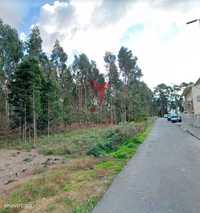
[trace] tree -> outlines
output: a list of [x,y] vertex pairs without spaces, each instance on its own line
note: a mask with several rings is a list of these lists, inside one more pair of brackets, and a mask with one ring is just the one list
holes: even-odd
[[141,70],[137,64],[137,57],[134,57],[131,50],[126,49],[128,48],[122,47],[121,47],[120,51],[119,49],[118,59],[120,71],[123,78],[124,88],[124,101],[123,99],[124,105],[124,120],[127,121],[130,119],[129,116],[130,109],[129,102],[129,95],[130,85],[133,83],[131,82],[135,82],[139,81],[142,76],[142,74]]
[[157,109],[158,112],[160,116],[162,116],[167,113],[168,113],[168,109],[170,108],[170,98],[172,90],[172,88],[171,87],[166,85],[167,84],[161,83],[163,84],[159,84],[154,90],[154,104]]
[[183,107],[183,99],[181,95],[184,89],[188,86],[194,84],[192,83],[186,83],[184,82],[179,85],[175,85],[169,86],[163,83],[158,85],[154,90],[153,105],[154,103],[154,113],[158,114],[158,115],[162,116],[167,113],[173,110],[173,111],[178,112],[183,112],[184,108]]
[[106,52],[104,57],[104,61],[105,61],[108,73],[108,77],[110,86],[110,89],[107,96],[107,101],[110,102],[111,120],[115,122],[115,123],[121,120],[120,115],[121,106],[121,102],[119,98],[121,95],[121,81],[119,78],[119,74],[118,69],[116,63],[116,56],[110,52]]
[[152,102],[153,94],[152,92],[145,83],[141,81],[136,81],[138,82],[132,82],[129,87],[129,119],[138,121],[143,120],[152,114],[153,103]]
[[26,43],[27,52],[29,56],[33,57],[38,60],[40,59],[42,52],[42,40],[40,35],[40,31],[38,27],[39,26],[34,26],[32,29],[31,33],[27,42]]
[[[25,44],[23,49],[16,30],[0,21],[0,115],[1,121],[6,120],[3,116],[5,113],[7,118],[11,118],[10,122],[12,127],[21,129],[21,136],[27,141],[27,134],[36,141],[38,133],[50,132],[51,128],[60,127],[64,127],[78,121],[82,123],[93,122],[97,123],[101,122],[110,121],[117,123],[121,121],[127,121],[139,119],[150,113],[152,93],[145,83],[141,81],[142,74],[141,70],[137,64],[137,57],[133,56],[132,51],[124,47],[121,48],[117,57],[112,52],[106,52],[104,59],[107,70],[107,75],[100,73],[95,61],[90,60],[85,53],[75,56],[73,62],[70,66],[68,62],[68,56],[57,39],[55,43],[50,58],[42,49],[42,41],[38,26],[34,26]],[[173,88],[173,99],[171,95],[171,107],[174,103],[175,99],[177,105],[180,101],[178,94],[177,88]],[[117,67],[117,59],[119,63]]]
[[8,85],[12,74],[15,72],[16,66],[18,62],[22,56],[22,44],[19,39],[17,31],[9,26],[10,25],[4,24],[1,19],[0,22],[0,92],[1,94],[0,99],[1,111],[0,117],[4,118],[4,113],[6,116],[6,124],[8,127],[9,123],[9,113],[10,111],[8,101]]
[[56,71],[57,77],[61,79],[62,82],[62,78],[64,74],[64,72],[66,68],[66,64],[68,57],[66,53],[65,53],[58,40],[56,40],[56,41],[53,48],[51,56],[51,60]]
[[43,76],[39,67],[38,62],[35,58],[27,57],[18,65],[16,71],[12,77],[10,84],[10,88],[9,101],[12,106],[13,111],[13,115],[14,127],[20,126],[22,131],[21,132],[26,141],[26,136],[27,130],[30,134],[33,128],[34,143],[36,142],[37,136],[37,121],[39,120],[39,116],[41,108],[41,84]]
[[58,40],[55,41],[54,47],[52,51],[51,57],[51,61],[56,72],[56,74],[55,74],[59,88],[60,94],[60,98],[62,106],[62,118],[65,126],[71,123],[72,118],[71,114],[72,110],[72,93],[74,85],[73,82],[71,71],[72,70],[66,66],[68,65],[66,65],[68,57],[66,53],[65,53]]
[[123,77],[124,84],[127,85],[133,80],[140,80],[141,76],[142,78],[142,74],[141,70],[137,64],[137,57],[133,56],[132,51],[127,49],[128,48],[122,47],[121,48],[119,51],[118,58],[119,66],[121,73]]
[[90,93],[90,85],[89,81],[95,79],[91,79],[92,73],[92,67],[90,62],[87,56],[83,53],[82,55],[76,56],[75,57],[73,64],[73,72],[76,83],[77,92],[79,100],[78,101],[78,111],[83,113],[86,117],[86,119],[88,119],[87,116],[88,111],[87,110],[90,102],[89,97],[90,99],[89,91]]
[[39,125],[40,129],[47,129],[48,136],[49,136],[51,127],[56,127],[54,126],[59,125],[59,123],[62,117],[61,106],[59,99],[59,89],[55,80],[49,76],[46,76],[48,77],[42,79],[41,92],[41,112],[40,116]]

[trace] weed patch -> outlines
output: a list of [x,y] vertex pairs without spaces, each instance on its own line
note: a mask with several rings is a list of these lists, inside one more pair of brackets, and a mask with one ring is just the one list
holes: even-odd
[[79,205],[73,209],[73,213],[90,213],[91,211],[95,206],[97,202],[97,197],[96,199],[95,197],[90,199],[84,203]]
[[[81,131],[51,136],[47,141],[47,138],[41,138],[37,146],[43,154],[50,155],[64,155],[70,158],[69,159],[68,163],[58,168],[54,168],[47,170],[35,171],[36,178],[33,179],[18,186],[18,188],[13,191],[5,201],[11,204],[21,204],[32,203],[34,207],[38,209],[38,212],[42,212],[46,213],[51,212],[60,213],[58,212],[81,213],[90,213],[95,206],[98,200],[112,181],[115,175],[119,173],[130,158],[135,154],[138,147],[145,139],[149,131],[147,127],[145,132],[141,122],[138,126],[133,123],[126,123],[107,129],[96,129]],[[0,213],[19,213],[22,209],[6,209],[1,209]],[[23,213],[29,213],[30,211],[24,209],[23,209]]]

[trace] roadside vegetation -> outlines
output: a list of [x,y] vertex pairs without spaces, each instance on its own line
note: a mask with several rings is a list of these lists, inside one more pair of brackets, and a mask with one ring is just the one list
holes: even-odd
[[[137,123],[125,123],[105,128],[97,128],[81,130],[77,130],[67,133],[53,135],[48,138],[46,137],[41,137],[37,145],[37,149],[45,155],[64,155],[68,160],[66,164],[52,169],[37,172],[32,178],[21,183],[15,188],[10,191],[7,196],[4,197],[3,202],[11,205],[15,204],[30,204],[34,207],[30,209],[22,208],[5,208],[0,210],[1,213],[34,212],[50,212],[89,213],[94,207],[112,181],[115,175],[119,173],[128,161],[135,153],[138,147],[144,140],[147,135],[152,124],[152,121],[148,121]],[[21,145],[20,149],[27,148],[22,146]]]
[[[148,131],[150,122],[148,118],[156,114],[153,106],[154,102],[152,90],[142,80],[143,74],[138,64],[138,59],[129,48],[122,46],[116,54],[106,51],[103,57],[106,71],[99,70],[95,61],[91,59],[84,53],[69,56],[58,40],[54,41],[51,52],[45,53],[43,49],[43,43],[38,26],[34,26],[25,41],[21,41],[17,31],[0,20],[0,149],[9,151],[13,150],[32,151],[45,158],[50,161],[50,157],[59,156],[65,162],[50,168],[44,163],[44,170],[41,166],[33,172],[31,168],[20,168],[19,173],[14,173],[19,179],[11,180],[9,175],[1,177],[8,178],[6,184],[16,181],[15,187],[8,190],[6,195],[0,199],[0,207],[4,204],[17,205],[24,205],[30,203],[34,207],[30,209],[9,207],[0,210],[0,213],[35,212],[50,212],[89,213],[106,190],[115,175],[119,173],[127,162],[135,153],[138,147],[143,141]],[[18,176],[25,171],[32,172],[27,178],[23,179],[25,176]],[[33,159],[21,159],[28,163]],[[11,161],[17,160],[13,154]],[[22,177],[22,182],[17,182]]]

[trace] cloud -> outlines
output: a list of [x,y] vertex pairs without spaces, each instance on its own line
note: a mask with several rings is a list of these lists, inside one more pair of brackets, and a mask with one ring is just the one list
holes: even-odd
[[142,69],[144,76],[144,80],[152,87],[161,82],[170,83],[178,83],[184,81],[195,81],[199,76],[200,63],[198,59],[200,44],[200,30],[197,25],[186,26],[185,23],[194,18],[198,18],[200,2],[194,0],[188,1],[184,0],[180,1],[164,0],[157,1],[149,0],[128,0],[124,1],[120,0],[97,0],[93,1],[89,0],[73,0],[69,1],[56,1],[51,4],[46,4],[42,6],[38,23],[40,27],[45,51],[51,52],[55,39],[59,39],[66,52],[70,55],[74,53],[79,53],[84,52],[92,59],[96,60],[101,72],[105,72],[103,56],[107,50],[117,54],[119,49],[122,45],[132,49],[134,55],[138,55],[138,62]]
[[[121,27],[117,24],[117,20],[115,25],[111,25],[107,24],[102,20],[105,26],[99,28],[94,19],[94,13],[100,6],[102,9],[105,2],[101,0],[91,1],[87,1],[73,0],[71,1],[56,1],[52,4],[45,4],[41,9],[40,16],[38,24],[40,28],[42,37],[44,42],[43,46],[45,51],[50,52],[56,39],[59,39],[60,43],[64,47],[65,51],[69,54],[85,52],[90,58],[96,60],[103,71],[104,69],[103,60],[103,56],[106,50],[110,50],[114,51],[121,37],[122,30],[118,31]],[[113,34],[110,33],[115,31],[115,35],[113,38]],[[117,14],[114,18],[117,19]],[[117,6],[116,10],[119,10]],[[119,14],[119,20],[121,15]],[[106,20],[109,22],[112,20]],[[111,6],[110,4],[108,5],[105,6]],[[101,15],[104,17],[104,14]]]
[[9,24],[14,27],[18,27],[23,21],[23,19],[27,13],[27,5],[25,1],[26,0],[1,0],[0,3],[0,17],[5,23]]
[[133,5],[136,1],[137,0],[125,0],[127,1],[121,0],[103,0],[101,4],[94,9],[92,16],[92,21],[95,26],[99,27],[103,27],[106,25],[110,24],[114,24],[116,23],[125,16],[127,11],[130,10]]
[[77,21],[76,23],[75,9],[70,3],[69,1],[56,1],[52,4],[44,4],[41,9],[40,14],[39,22],[38,24],[40,28],[44,44],[44,49],[49,52],[53,45],[56,39],[62,40],[66,38],[69,39],[76,33]]
[[158,0],[160,1],[156,0],[149,0],[149,4],[151,4],[151,6],[156,7],[164,8],[165,10],[168,9],[175,9],[182,10],[186,11],[184,10],[189,10],[194,7],[197,6],[199,6],[200,4],[199,0]]
[[143,32],[133,34],[129,35],[129,39],[125,41],[125,45],[134,50],[139,58],[139,62],[144,74],[144,79],[152,88],[161,82],[169,83],[180,83],[184,81],[195,81],[199,78],[200,60],[199,62],[200,38],[200,29],[198,23],[191,25],[186,25],[185,23],[195,17],[198,17],[199,12],[199,8],[193,7],[184,12],[180,9],[174,10],[175,9],[166,10],[159,8],[151,7],[148,5],[138,5],[143,13],[142,18],[138,14],[134,18],[137,22],[141,19],[144,26]]

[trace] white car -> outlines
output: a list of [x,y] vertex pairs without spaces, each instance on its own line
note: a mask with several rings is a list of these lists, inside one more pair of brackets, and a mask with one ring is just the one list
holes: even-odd
[[182,120],[181,116],[176,114],[172,114],[170,117],[170,119],[172,123],[181,122]]

